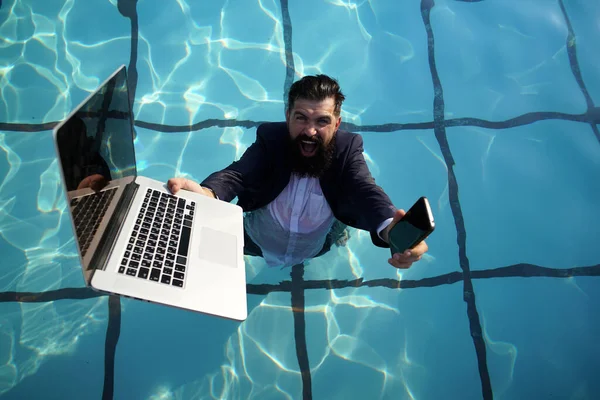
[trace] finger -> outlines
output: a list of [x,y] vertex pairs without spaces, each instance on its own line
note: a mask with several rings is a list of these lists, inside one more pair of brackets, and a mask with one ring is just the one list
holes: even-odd
[[404,253],[398,253],[394,254],[392,258],[397,261],[400,262],[404,262],[404,263],[408,262],[412,263],[421,260],[422,256],[420,254],[416,254],[411,252],[406,252]]
[[411,267],[412,263],[413,262],[401,262],[393,259],[389,259],[388,261],[390,265],[391,265],[396,268],[401,269],[407,269]]

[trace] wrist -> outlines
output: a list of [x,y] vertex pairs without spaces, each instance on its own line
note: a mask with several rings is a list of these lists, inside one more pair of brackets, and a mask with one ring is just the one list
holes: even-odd
[[218,199],[215,192],[210,188],[202,186],[200,186],[205,193],[209,193],[210,195],[210,197],[212,197],[216,199]]

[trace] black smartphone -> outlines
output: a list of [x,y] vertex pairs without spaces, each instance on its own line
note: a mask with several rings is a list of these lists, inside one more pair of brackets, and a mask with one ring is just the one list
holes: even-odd
[[389,239],[392,255],[396,253],[402,253],[407,250],[415,247],[435,230],[435,224],[430,205],[426,197],[420,197],[408,211],[401,220],[399,220],[389,233]]

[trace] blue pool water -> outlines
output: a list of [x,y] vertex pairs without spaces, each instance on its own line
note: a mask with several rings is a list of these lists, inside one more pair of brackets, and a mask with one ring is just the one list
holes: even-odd
[[[600,84],[598,42],[600,38],[600,3],[588,0],[420,0],[405,1],[285,0],[232,1],[140,0],[3,0],[0,4],[0,342],[0,398],[5,399],[157,399],[597,399],[600,395],[600,323],[597,316],[600,311],[600,211],[597,205],[600,192]],[[422,194],[432,200],[438,228],[428,240],[430,252],[409,270],[400,272],[387,265],[388,250],[373,247],[366,232],[352,231],[349,243],[295,271],[266,268],[260,259],[247,258],[249,318],[240,323],[127,299],[111,298],[85,289],[62,193],[51,135],[52,128],[121,64],[128,66],[134,95],[139,173],[164,181],[179,174],[200,180],[239,157],[253,141],[259,122],[283,120],[285,91],[300,76],[322,72],[337,77],[347,98],[343,111],[344,128],[362,133],[370,170],[398,207],[407,208]]]

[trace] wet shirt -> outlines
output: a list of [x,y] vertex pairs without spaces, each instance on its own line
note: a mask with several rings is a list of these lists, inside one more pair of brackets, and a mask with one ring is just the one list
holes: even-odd
[[263,257],[269,266],[293,266],[319,253],[323,246],[327,235],[333,225],[335,218],[322,192],[318,178],[301,178],[293,174],[288,185],[274,201],[262,208],[249,213],[245,217],[245,229],[249,236],[261,249],[263,253]]

